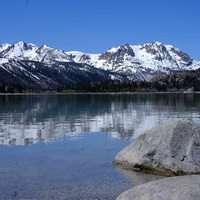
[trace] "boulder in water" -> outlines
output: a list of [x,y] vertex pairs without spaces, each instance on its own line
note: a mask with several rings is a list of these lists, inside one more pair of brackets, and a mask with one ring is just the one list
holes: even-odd
[[193,121],[184,119],[176,119],[163,124],[157,126],[151,129],[144,132],[137,138],[127,147],[117,154],[115,158],[114,163],[122,166],[123,168],[135,170],[144,171],[166,175],[175,175],[192,174],[196,174],[200,173],[200,124],[194,123]]

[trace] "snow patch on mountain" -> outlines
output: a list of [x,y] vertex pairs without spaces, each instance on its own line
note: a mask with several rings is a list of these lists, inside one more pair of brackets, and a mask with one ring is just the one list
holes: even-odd
[[74,62],[78,62],[82,56],[83,54],[84,56],[84,53],[79,51],[68,51],[70,52],[65,52],[69,57],[70,55],[70,57]]
[[4,58],[0,58],[0,64],[7,63],[8,61],[8,59]]

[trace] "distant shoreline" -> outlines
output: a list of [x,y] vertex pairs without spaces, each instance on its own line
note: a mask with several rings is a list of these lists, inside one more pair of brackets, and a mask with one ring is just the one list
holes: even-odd
[[63,95],[70,94],[68,95],[77,94],[100,94],[98,95],[103,94],[200,94],[200,91],[194,92],[180,92],[176,91],[178,92],[30,92],[14,93],[0,93],[0,95],[49,95],[54,94],[59,95]]

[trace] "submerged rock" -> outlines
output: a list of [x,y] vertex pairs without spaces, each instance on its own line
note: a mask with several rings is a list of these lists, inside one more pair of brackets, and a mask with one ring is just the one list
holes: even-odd
[[146,184],[146,183],[162,179],[166,178],[166,176],[161,176],[153,174],[147,173],[142,173],[137,171],[127,170],[120,167],[116,167],[116,170],[126,178],[126,180],[127,180],[132,183],[133,187],[135,187],[142,184]]
[[200,175],[188,175],[190,176],[186,176],[172,177],[159,180],[140,185],[121,194],[116,200],[133,200],[131,199],[138,200],[184,200],[199,200],[200,196]]
[[124,168],[129,169],[142,171],[145,170],[165,175],[199,174],[200,172],[200,125],[190,120],[172,120],[168,122],[157,126],[151,129],[146,131],[137,138],[127,147],[117,154],[115,158],[114,163],[120,165]]

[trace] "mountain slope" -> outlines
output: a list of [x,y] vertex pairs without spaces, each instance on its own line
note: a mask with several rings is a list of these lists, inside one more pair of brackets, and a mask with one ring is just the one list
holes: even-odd
[[106,81],[114,79],[121,80],[126,80],[126,76],[118,74],[95,68],[86,64],[82,64],[71,62],[57,62],[53,64],[45,64],[40,62],[23,60],[8,60],[10,61],[0,64],[0,82],[7,83],[13,83],[21,85],[25,88],[40,89],[55,89],[59,87],[62,87],[69,84],[74,84],[86,82],[98,82]]

